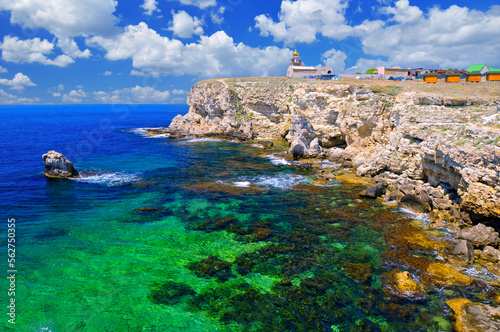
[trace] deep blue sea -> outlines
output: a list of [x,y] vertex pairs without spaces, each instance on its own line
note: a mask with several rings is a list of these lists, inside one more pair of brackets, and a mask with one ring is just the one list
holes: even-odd
[[[379,201],[359,200],[358,192],[367,187],[361,182],[335,181],[329,186],[312,185],[313,172],[299,170],[277,154],[287,148],[285,142],[276,142],[272,149],[263,149],[259,144],[209,140],[173,140],[162,137],[148,137],[139,128],[167,126],[175,115],[188,113],[187,105],[53,105],[47,106],[0,106],[1,148],[2,162],[0,170],[2,225],[1,237],[3,270],[15,269],[15,296],[7,296],[10,281],[1,282],[1,326],[14,331],[386,331],[450,331],[451,327],[444,301],[447,294],[437,289],[423,301],[389,301],[383,290],[380,275],[399,266],[389,260],[391,248],[384,236],[396,227],[396,220],[412,220],[410,216],[381,205]],[[85,177],[66,180],[44,178],[42,155],[50,150],[62,152]],[[15,265],[7,266],[8,219],[15,219]],[[10,321],[8,303],[15,298],[15,326]],[[315,166],[333,170],[339,166],[325,161]]]

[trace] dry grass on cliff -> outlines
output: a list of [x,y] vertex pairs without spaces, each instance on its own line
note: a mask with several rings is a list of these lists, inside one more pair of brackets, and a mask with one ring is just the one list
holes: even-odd
[[325,81],[302,79],[290,79],[287,77],[251,77],[249,78],[237,78],[211,79],[203,81],[203,83],[222,84],[223,81],[229,86],[233,87],[241,83],[269,83],[276,85],[304,82],[303,83],[329,85],[348,84],[356,86],[369,88],[377,92],[383,92],[391,94],[397,94],[401,92],[408,92],[412,91],[424,93],[428,95],[447,97],[474,98],[487,97],[496,99],[500,99],[500,82],[489,82],[469,83],[465,82],[455,83],[446,83],[442,80],[435,84],[428,84],[420,80],[416,81],[400,81],[378,80],[379,79],[369,80],[343,79],[339,81]]
[[398,88],[402,92],[416,91],[431,95],[467,98],[473,98],[488,97],[498,99],[500,98],[500,82],[487,82],[487,81],[476,83],[458,82],[460,83],[446,83],[442,80],[435,84],[424,83],[422,80],[414,81],[400,81],[378,80],[366,80],[344,79],[339,82],[352,84],[358,86],[362,86],[373,89],[374,88],[385,88],[389,86]]

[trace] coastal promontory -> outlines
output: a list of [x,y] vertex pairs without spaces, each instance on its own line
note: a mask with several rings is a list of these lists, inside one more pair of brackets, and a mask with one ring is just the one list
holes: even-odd
[[185,116],[178,115],[164,132],[171,137],[216,137],[241,140],[264,139],[286,139],[290,144],[290,150],[297,159],[304,158],[325,157],[352,169],[359,176],[377,177],[385,173],[411,180],[420,181],[441,189],[474,219],[497,222],[500,218],[500,86],[498,82],[466,83],[429,85],[422,82],[394,82],[382,80],[321,81],[280,78],[247,78],[243,79],[219,79],[200,82],[193,86],[188,96],[189,112]]

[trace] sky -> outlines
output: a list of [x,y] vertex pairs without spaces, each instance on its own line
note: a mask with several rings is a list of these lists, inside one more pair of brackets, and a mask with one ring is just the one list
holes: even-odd
[[0,104],[103,104],[107,103],[164,104],[185,103],[187,93],[193,84],[203,79],[225,77],[284,76],[295,48],[306,66],[329,65],[338,73],[365,72],[372,67],[385,66],[440,68],[465,68],[474,64],[483,64],[500,69],[500,6],[497,0],[466,1],[462,0],[371,0],[269,0],[265,1],[229,0],[0,0]]

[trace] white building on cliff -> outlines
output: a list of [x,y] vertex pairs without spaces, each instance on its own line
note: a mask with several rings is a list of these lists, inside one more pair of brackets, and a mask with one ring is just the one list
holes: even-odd
[[304,66],[301,59],[299,57],[299,53],[295,50],[293,54],[293,58],[291,60],[287,70],[287,76],[291,78],[300,78],[309,77],[309,75],[316,75],[317,71],[315,67],[311,66]]

